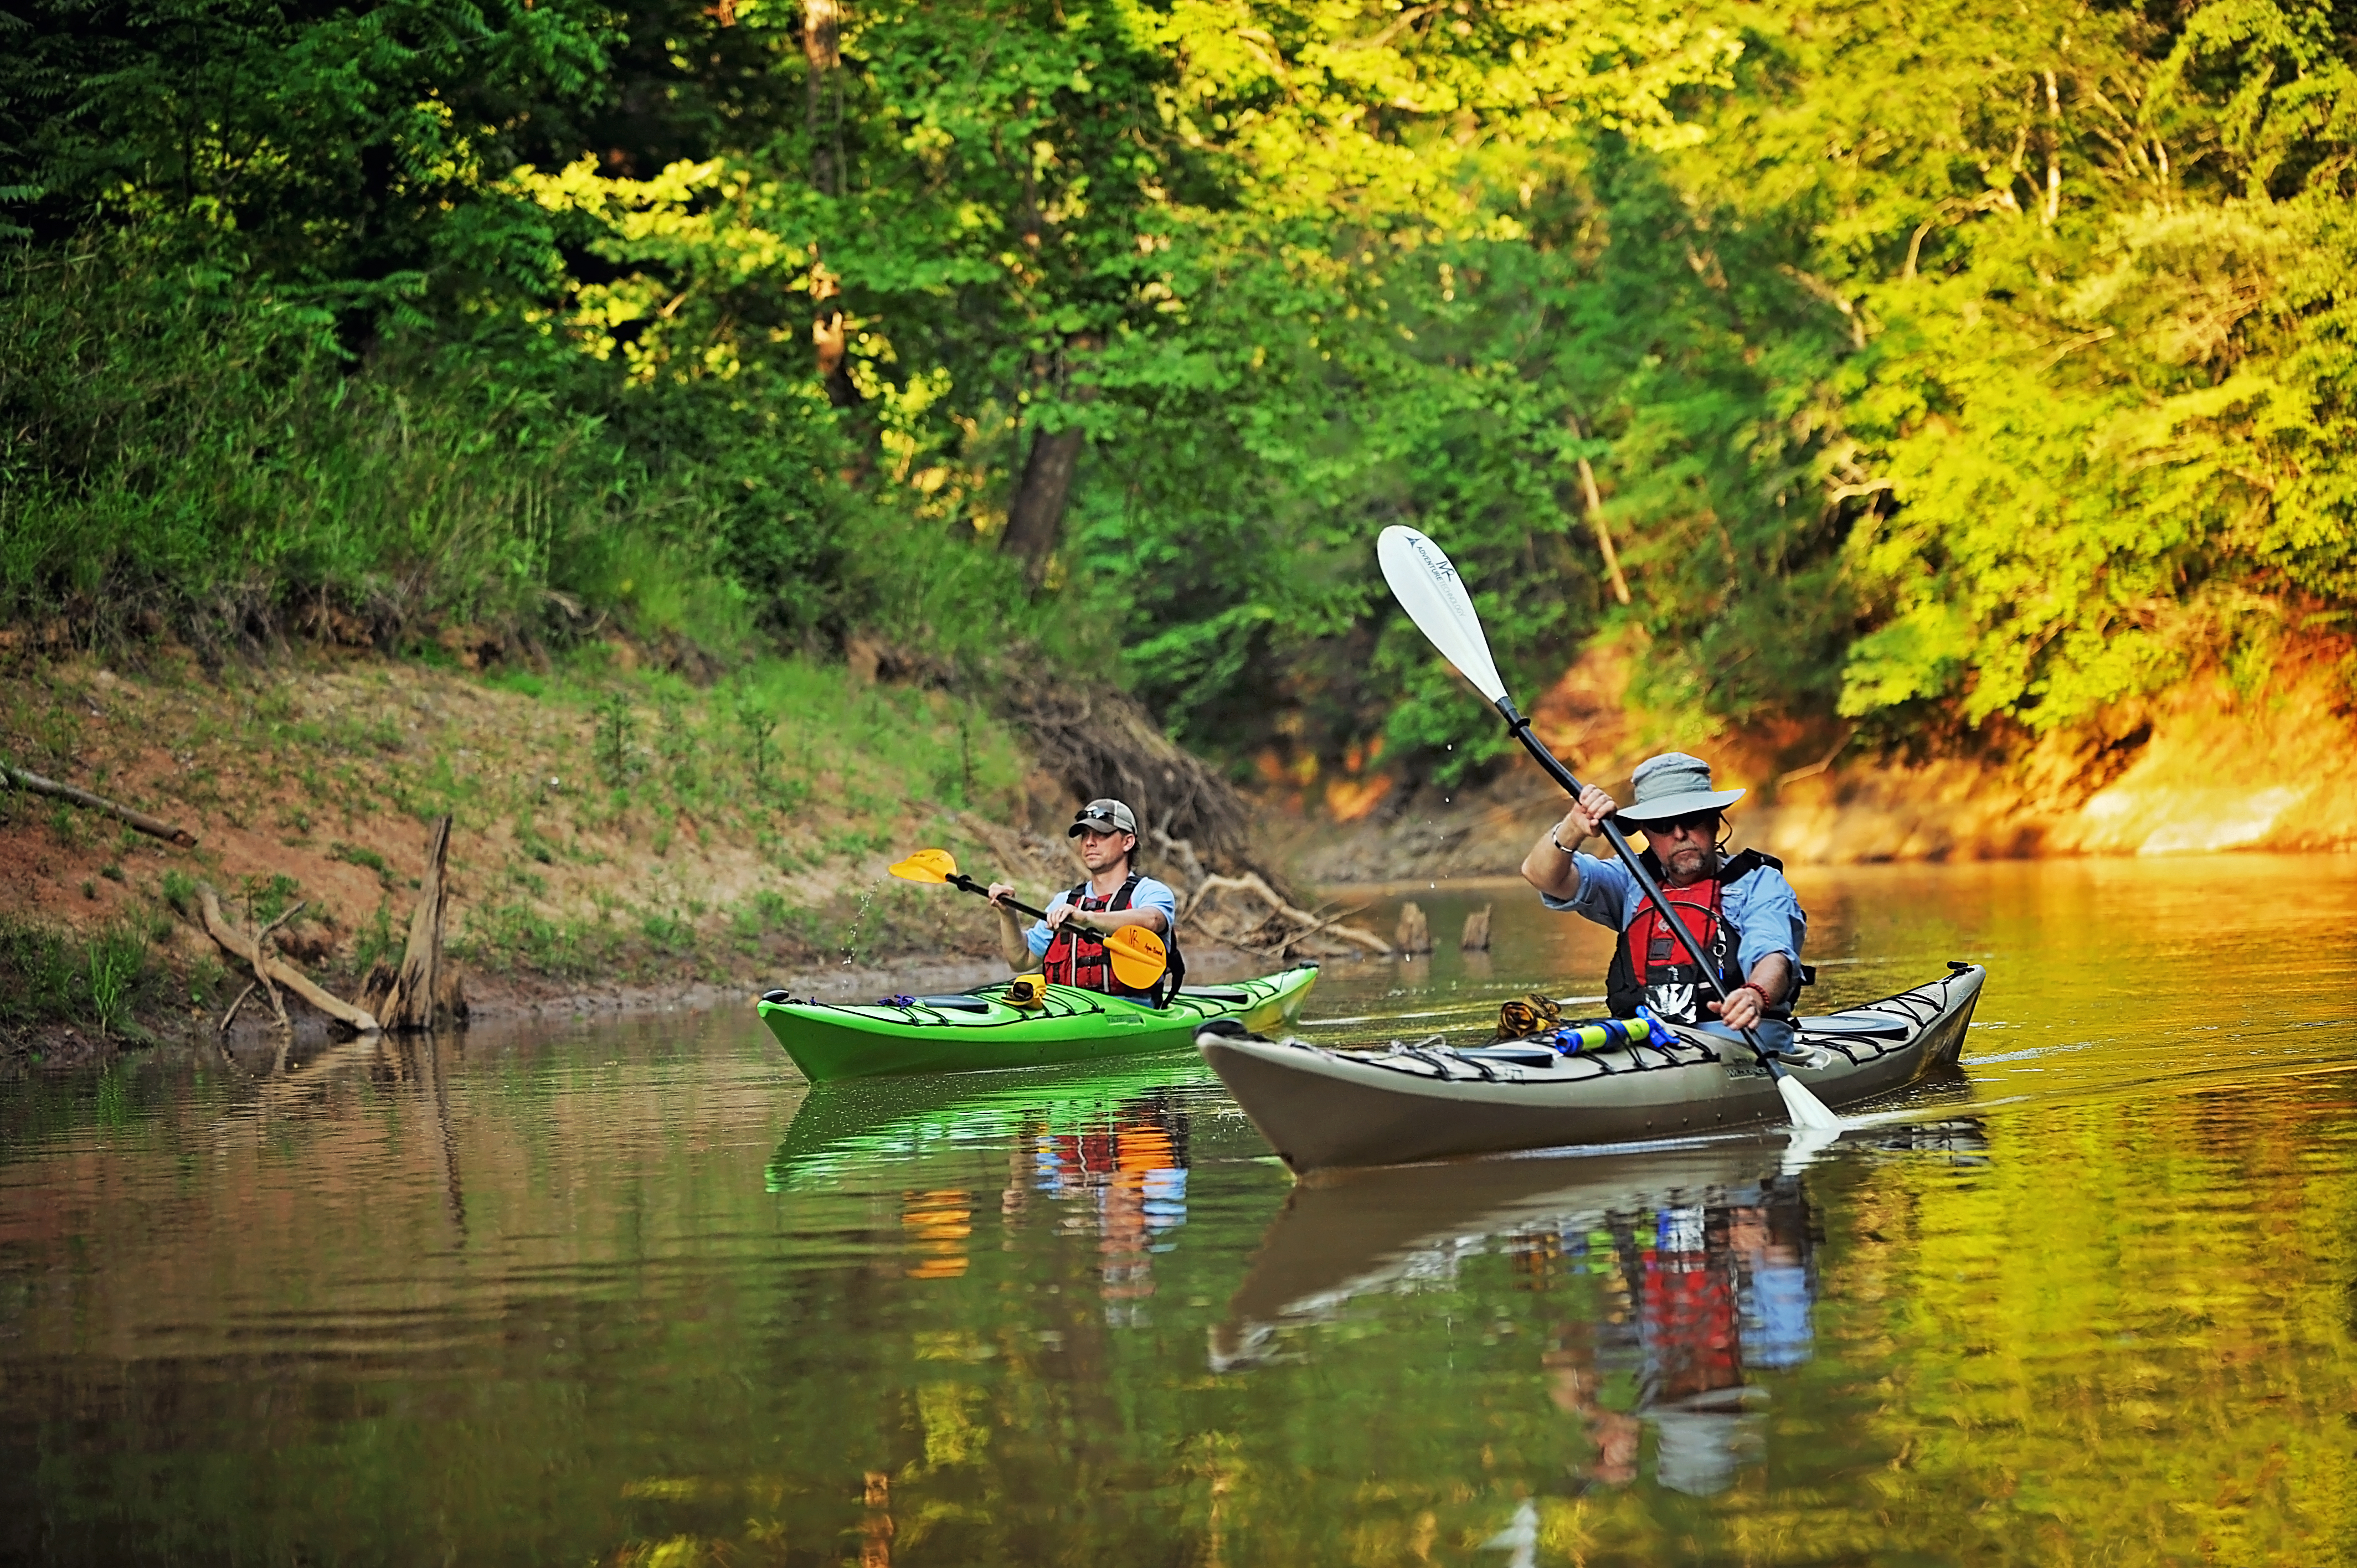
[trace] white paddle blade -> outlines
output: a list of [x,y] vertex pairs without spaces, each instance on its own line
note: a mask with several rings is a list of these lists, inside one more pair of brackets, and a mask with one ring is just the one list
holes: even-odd
[[1507,691],[1497,671],[1485,636],[1468,593],[1451,562],[1437,545],[1415,529],[1395,524],[1382,531],[1377,551],[1380,566],[1394,596],[1434,647],[1493,704],[1504,700]]
[[1843,1126],[1840,1119],[1795,1077],[1788,1074],[1776,1080],[1793,1126],[1801,1130],[1838,1131]]

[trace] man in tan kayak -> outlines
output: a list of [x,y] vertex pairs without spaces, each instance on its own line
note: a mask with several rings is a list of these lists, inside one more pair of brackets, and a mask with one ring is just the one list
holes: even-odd
[[1143,1000],[1153,993],[1123,988],[1114,975],[1102,937],[1124,926],[1142,926],[1168,941],[1178,912],[1175,894],[1168,886],[1133,869],[1137,839],[1135,817],[1126,803],[1108,798],[1091,801],[1080,811],[1068,831],[1090,875],[1047,905],[1046,918],[1023,929],[1017,913],[1000,901],[1017,891],[1011,883],[992,883],[988,895],[998,908],[1003,957],[1018,974],[1038,964],[1049,983]]
[[[1765,1048],[1781,1053],[1792,1039],[1791,1004],[1805,975],[1801,961],[1807,918],[1777,859],[1756,850],[1726,854],[1724,811],[1747,791],[1714,789],[1709,764],[1683,753],[1651,757],[1634,771],[1632,803],[1621,807],[1600,787],[1587,787],[1562,820],[1536,841],[1521,870],[1549,908],[1572,911],[1620,933],[1607,981],[1607,1003],[1614,1016],[1635,1017],[1640,1004],[1666,1019],[1727,1033],[1752,1030]],[[1713,966],[1729,998],[1724,1006],[1624,865],[1582,852],[1582,842],[1598,834],[1607,816],[1644,832],[1648,847],[1641,857]]]

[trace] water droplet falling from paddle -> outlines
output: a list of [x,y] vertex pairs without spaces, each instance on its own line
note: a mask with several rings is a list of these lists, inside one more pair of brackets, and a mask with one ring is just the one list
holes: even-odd
[[853,968],[859,934],[871,908],[877,889],[883,880],[880,876],[873,879],[863,893],[858,908],[845,934],[841,968]]

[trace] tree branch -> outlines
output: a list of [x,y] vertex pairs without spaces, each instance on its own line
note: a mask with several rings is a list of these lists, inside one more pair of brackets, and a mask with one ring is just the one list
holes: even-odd
[[369,1013],[335,998],[283,960],[266,952],[257,941],[236,930],[223,917],[217,896],[210,885],[199,885],[200,912],[206,929],[219,946],[246,962],[266,989],[273,989],[273,983],[282,983],[319,1011],[364,1034],[379,1032],[378,1021]]
[[80,806],[111,815],[138,831],[186,847],[193,847],[198,842],[195,836],[184,829],[70,785],[60,783],[10,765],[0,763],[0,778],[32,793],[61,799]]

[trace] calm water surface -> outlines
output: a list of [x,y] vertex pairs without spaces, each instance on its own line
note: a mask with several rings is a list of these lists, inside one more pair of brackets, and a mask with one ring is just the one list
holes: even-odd
[[[103,1075],[0,1086],[0,1559],[288,1563],[2335,1563],[2357,1555],[2357,862],[2227,859],[1803,874],[1826,1006],[1890,993],[1966,957],[1993,971],[1962,1069],[1811,1161],[1774,1139],[1394,1172],[1298,1189],[1191,1058],[1088,1075],[1049,1073],[807,1090],[748,1014],[323,1050],[280,1076],[160,1053]],[[1415,891],[1440,933],[1494,901],[1493,953],[1329,970],[1310,1009],[1333,1037],[1471,1032],[1519,990],[1596,991],[1605,940],[1500,886]],[[2254,889],[2292,898],[2292,926],[2262,918]]]

